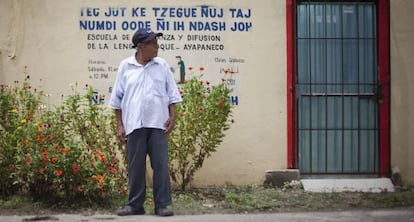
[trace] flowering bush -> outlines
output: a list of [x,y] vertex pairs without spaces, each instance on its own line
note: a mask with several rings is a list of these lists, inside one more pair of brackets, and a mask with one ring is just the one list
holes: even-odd
[[36,128],[33,123],[36,117],[35,116],[41,103],[42,91],[38,92],[30,86],[28,82],[29,76],[27,76],[22,84],[18,81],[14,81],[14,85],[10,86],[0,83],[0,186],[0,193],[5,194],[10,194],[15,192],[20,189],[20,182],[26,180],[27,174],[20,178],[17,178],[16,172],[19,172],[25,168],[26,164],[15,164],[18,163],[25,163],[30,162],[29,157],[17,155],[24,149],[19,149],[23,144],[27,146],[30,144],[30,138]]
[[[184,191],[193,179],[195,172],[201,168],[205,159],[209,157],[216,151],[217,147],[222,141],[225,135],[224,131],[229,129],[232,106],[228,98],[230,91],[223,82],[215,86],[210,86],[210,83],[201,79],[201,77],[193,77],[185,83],[181,89],[181,94],[184,100],[176,108],[176,124],[169,138],[169,149],[170,171],[172,179]],[[200,71],[205,70],[200,67]]]
[[74,87],[74,93],[66,98],[61,105],[51,110],[42,105],[43,93],[31,88],[27,77],[21,86],[17,81],[14,86],[0,85],[0,140],[0,193],[8,195],[18,193],[25,193],[36,197],[59,198],[81,198],[87,200],[95,200],[114,195],[126,194],[125,180],[125,170],[120,161],[123,157],[116,139],[112,121],[114,116],[101,104],[96,104],[92,101],[93,91],[92,87],[85,87],[86,91],[84,97]]

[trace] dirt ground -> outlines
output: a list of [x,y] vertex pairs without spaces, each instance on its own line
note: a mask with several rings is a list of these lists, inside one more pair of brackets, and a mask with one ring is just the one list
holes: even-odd
[[[302,189],[268,188],[253,186],[247,187],[235,187],[192,189],[185,192],[177,191],[173,191],[173,203],[171,207],[177,215],[218,214],[247,213],[295,212],[330,211],[341,211],[348,210],[394,208],[414,206],[414,187],[407,187],[398,189],[394,192],[374,193],[361,193],[357,192],[341,193],[314,193],[306,192]],[[84,215],[92,215],[96,213],[113,213],[126,202],[124,198],[103,203],[66,202],[52,201],[54,200],[33,201],[30,197],[19,196],[0,199],[0,215],[50,215],[64,213],[76,213]],[[148,195],[145,208],[148,213],[153,213],[153,204],[152,197]]]

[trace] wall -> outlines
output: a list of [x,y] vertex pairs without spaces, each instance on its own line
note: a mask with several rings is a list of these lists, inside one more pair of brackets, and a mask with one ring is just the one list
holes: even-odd
[[[148,25],[155,31],[162,31],[166,38],[159,41],[161,48],[159,55],[165,58],[175,70],[179,69],[176,56],[181,56],[187,67],[194,67],[193,71],[188,71],[187,76],[203,74],[203,78],[215,85],[222,77],[233,88],[232,101],[234,105],[234,123],[217,153],[205,162],[205,166],[196,176],[195,185],[246,184],[262,184],[265,170],[279,168],[286,168],[286,54],[285,1],[263,0],[258,4],[248,0],[239,0],[236,5],[231,0],[219,1],[187,0],[171,2],[166,0],[148,1],[109,1],[97,0],[85,1],[79,0],[71,1],[39,0],[35,1],[15,0],[2,0],[0,6],[0,82],[11,83],[15,80],[23,79],[27,70],[35,87],[41,87],[49,96],[46,102],[49,106],[61,102],[62,98],[76,90],[82,90],[85,84],[91,85],[97,90],[96,98],[104,103],[109,96],[119,62],[125,57],[135,53],[129,46],[135,25]],[[180,16],[179,10],[188,10],[186,16]],[[178,70],[173,76],[179,80]],[[211,49],[205,48],[212,45]]]
[[414,46],[413,42],[414,36],[414,28],[412,24],[414,17],[412,13],[414,10],[414,2],[409,0],[391,0],[390,30],[391,38],[391,164],[400,168],[403,182],[414,184],[414,139],[413,135],[414,129],[414,101],[411,96],[414,95],[414,88],[412,84],[414,81],[413,69],[414,71]]
[[[220,1],[184,0],[173,3],[167,0],[147,1],[121,1],[111,2],[100,0],[83,1],[79,0],[71,1],[39,0],[35,1],[15,0],[1,0],[0,7],[0,82],[11,83],[15,80],[23,80],[25,68],[31,77],[33,84],[51,95],[46,102],[50,105],[61,101],[61,96],[71,94],[74,82],[78,83],[77,90],[81,90],[86,83],[97,88],[97,94],[103,99],[108,98],[111,85],[114,80],[117,66],[122,58],[133,54],[134,49],[119,49],[129,44],[129,39],[133,32],[130,28],[122,29],[122,22],[130,22],[148,21],[157,32],[157,22],[165,22],[170,24],[169,29],[159,30],[170,36],[159,42],[165,45],[159,55],[166,58],[173,68],[178,69],[176,56],[181,55],[187,66],[194,67],[193,75],[198,75],[200,66],[205,69],[203,78],[215,83],[223,77],[230,79],[229,85],[234,88],[233,100],[234,104],[234,123],[217,153],[207,160],[204,167],[196,176],[195,185],[245,184],[262,183],[265,169],[286,168],[286,52],[285,1],[262,0],[259,4],[246,0],[239,0],[235,6],[230,0]],[[400,167],[404,182],[414,183],[414,139],[412,135],[414,118],[414,101],[410,97],[414,92],[412,71],[414,58],[414,29],[411,24],[413,20],[414,3],[410,0],[391,0],[391,165]],[[153,7],[187,8],[194,9],[196,14],[186,18],[177,18],[177,13],[162,16],[162,10],[156,17]],[[105,27],[110,30],[92,30],[81,26],[81,21],[107,21],[117,23],[117,28]],[[216,44],[225,46],[221,50],[183,49],[186,44],[205,45]],[[207,18],[201,16],[201,5],[208,5],[218,13]],[[225,23],[226,29],[221,31],[219,27],[206,27],[206,22],[212,25],[214,21]],[[118,8],[119,16],[105,16],[108,7]],[[190,39],[195,35],[200,38],[215,36],[221,39],[203,41]],[[189,22],[203,22],[199,30],[190,30]],[[105,36],[106,40],[92,40],[94,34],[110,34]],[[234,31],[231,30],[235,22],[245,24]],[[234,71],[234,75],[226,76],[224,70]],[[175,78],[179,78],[178,72],[174,72]],[[142,13],[142,8],[146,8],[146,14]],[[219,17],[222,10],[224,17]]]

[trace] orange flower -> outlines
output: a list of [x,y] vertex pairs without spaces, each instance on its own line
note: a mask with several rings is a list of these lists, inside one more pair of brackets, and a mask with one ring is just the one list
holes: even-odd
[[46,142],[50,141],[50,136],[46,136],[44,139],[45,143]]
[[39,130],[38,129],[36,133],[39,135],[40,135],[44,132],[40,129]]
[[66,148],[62,148],[61,152],[64,154],[67,154],[69,151],[70,150]]
[[38,171],[40,174],[44,174],[45,170],[44,168],[39,168]]
[[47,158],[48,157],[48,153],[49,152],[46,151],[42,152],[41,156],[42,154],[42,157]]
[[27,117],[27,120],[32,120],[34,116],[33,114],[29,114]]
[[101,184],[105,182],[105,180],[103,176],[99,174],[97,175],[95,176],[97,177],[95,177],[97,181]]
[[58,169],[59,170],[55,170],[54,174],[57,176],[61,176],[63,173],[63,171]]
[[198,109],[199,111],[203,111],[204,109],[204,107],[203,106],[199,106]]
[[218,104],[218,105],[220,108],[224,107],[224,102],[220,101]]
[[117,173],[117,169],[115,167],[111,166],[109,166],[108,169],[109,172],[113,174],[116,174]]
[[73,164],[72,167],[73,172],[75,173],[79,171],[80,170],[80,166],[76,164]]
[[38,137],[34,140],[38,143],[42,142],[42,138],[40,137]]
[[103,163],[107,162],[107,160],[104,153],[100,152],[94,152],[95,157],[100,158],[102,162],[105,162]]
[[51,160],[52,163],[56,163],[58,160],[58,158],[56,157],[52,157]]
[[96,157],[98,157],[99,158],[101,154],[98,152],[93,152],[92,154]]
[[26,157],[24,160],[25,163],[28,164],[32,161],[31,160],[29,157]]
[[199,69],[200,71],[204,71],[204,67],[200,67]]

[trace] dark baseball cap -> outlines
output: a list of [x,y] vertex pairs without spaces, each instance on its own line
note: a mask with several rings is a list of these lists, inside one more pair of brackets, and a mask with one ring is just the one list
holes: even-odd
[[145,43],[150,41],[158,37],[164,35],[161,33],[155,33],[149,29],[140,29],[135,32],[132,39],[133,47],[134,48],[136,47],[138,43]]

